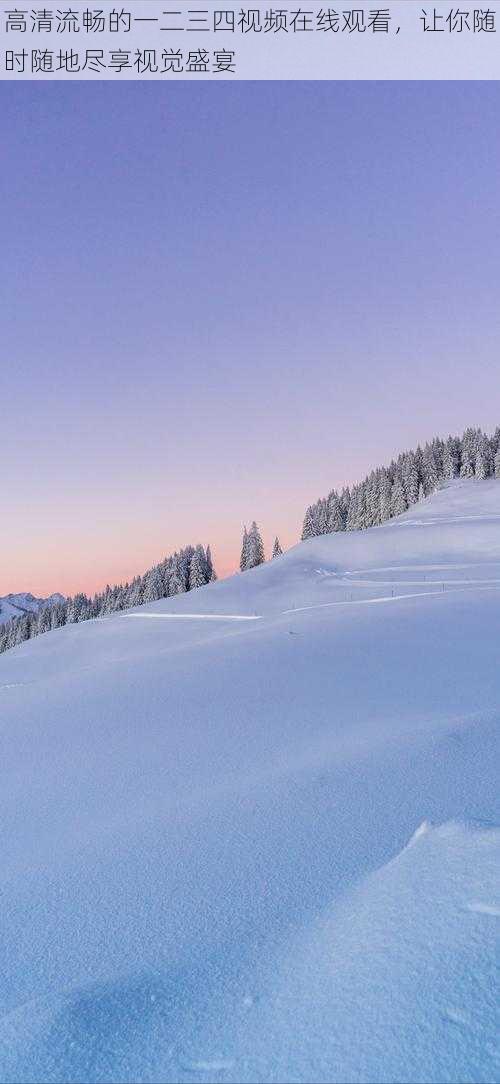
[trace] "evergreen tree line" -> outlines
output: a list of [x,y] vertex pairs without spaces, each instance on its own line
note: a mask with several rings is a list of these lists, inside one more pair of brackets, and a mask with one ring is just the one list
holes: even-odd
[[142,604],[177,595],[202,586],[217,579],[209,546],[205,549],[200,545],[187,547],[167,558],[141,576],[135,577],[131,583],[109,586],[102,592],[90,597],[81,592],[71,598],[42,608],[36,613],[27,613],[12,619],[0,627],[0,653],[38,635],[67,624],[77,623]]
[[[379,525],[404,512],[412,505],[434,492],[441,482],[456,478],[473,479],[500,478],[500,426],[490,438],[481,429],[467,428],[461,437],[435,438],[424,446],[403,453],[388,466],[375,469],[360,483],[339,492],[333,489],[327,498],[321,498],[307,509],[303,522],[302,540],[332,532],[357,530]],[[91,598],[83,593],[40,609],[37,613],[25,613],[0,626],[0,653],[46,631],[186,592],[216,580],[210,549],[189,546],[169,557],[131,582],[110,587]],[[248,531],[244,528],[240,564],[242,573],[265,562],[264,544],[255,520]],[[277,537],[273,546],[272,559],[281,556],[282,549]]]
[[441,482],[456,478],[473,479],[500,478],[500,426],[490,438],[479,429],[467,428],[461,437],[451,435],[445,440],[437,438],[413,451],[404,452],[388,466],[374,470],[360,483],[339,492],[333,489],[327,498],[321,498],[306,510],[303,525],[302,540],[332,532],[357,530],[379,525],[404,512],[412,505],[434,492]]
[[[265,552],[262,537],[259,528],[254,520],[249,531],[244,526],[240,563],[240,570],[242,572],[255,567],[265,562]],[[283,551],[277,536],[273,546],[272,559],[282,555]]]

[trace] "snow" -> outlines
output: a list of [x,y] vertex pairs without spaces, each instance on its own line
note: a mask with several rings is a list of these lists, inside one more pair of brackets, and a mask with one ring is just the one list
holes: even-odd
[[364,532],[311,539],[266,565],[192,593],[46,634],[0,656],[0,785],[2,936],[0,978],[0,1078],[5,1081],[374,1081],[485,1082],[499,1079],[498,1018],[493,982],[500,910],[498,762],[500,595],[500,481],[453,483],[392,523]]
[[44,606],[66,601],[62,595],[56,593],[47,598],[36,598],[30,593],[22,592],[16,594],[12,593],[6,596],[0,598],[0,625],[14,617],[18,617],[27,612],[37,613]]
[[246,621],[259,620],[259,616],[245,615],[222,614],[172,613],[160,613],[142,612],[142,607],[140,612],[136,612],[125,615],[131,618],[148,619],[162,619],[177,620],[182,619],[193,620],[193,619],[217,621]]

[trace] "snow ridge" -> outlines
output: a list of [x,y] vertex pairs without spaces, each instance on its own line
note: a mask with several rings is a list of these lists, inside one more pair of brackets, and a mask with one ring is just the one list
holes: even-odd
[[483,1084],[498,1079],[500,1022],[493,982],[500,902],[499,677],[500,482],[491,479],[453,484],[426,501],[418,524],[404,518],[374,529],[312,538],[268,563],[223,581],[180,595],[49,632],[8,651],[0,657],[0,781],[2,944],[0,979],[0,1079],[12,1082],[216,1082],[260,1084],[280,1080],[362,1084],[473,1081]]

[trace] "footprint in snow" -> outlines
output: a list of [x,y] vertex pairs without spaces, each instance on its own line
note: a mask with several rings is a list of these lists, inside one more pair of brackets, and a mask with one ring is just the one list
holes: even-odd
[[234,1066],[234,1060],[223,1058],[216,1058],[212,1059],[201,1059],[182,1063],[182,1069],[187,1072],[206,1073],[219,1073],[231,1070]]
[[467,904],[467,909],[472,912],[496,917],[500,917],[500,907],[486,902],[478,901],[474,901]]
[[459,1009],[449,1008],[445,1011],[445,1017],[451,1022],[460,1026],[470,1027],[472,1022],[466,1013]]

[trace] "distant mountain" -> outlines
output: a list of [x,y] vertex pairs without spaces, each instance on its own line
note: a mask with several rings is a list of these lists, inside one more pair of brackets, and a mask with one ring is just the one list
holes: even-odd
[[[0,653],[26,640],[68,624],[77,623],[149,602],[191,591],[217,579],[212,560],[210,546],[205,549],[200,543],[196,547],[188,546],[165,559],[142,575],[136,576],[131,583],[107,586],[105,590],[91,598],[80,592],[73,598],[64,598],[57,593],[46,599],[36,599],[30,594],[10,595],[0,600]],[[7,604],[2,615],[2,603]]]
[[42,607],[65,601],[65,597],[58,593],[53,594],[47,598],[37,598],[28,592],[22,592],[16,594],[12,593],[0,598],[0,624],[3,624],[14,617],[18,617],[26,613],[37,613]]
[[222,581],[54,629],[0,655],[0,791],[1,853],[0,1082],[57,1081],[274,1082],[499,1081],[494,1001],[495,925],[499,922],[500,812],[498,769],[500,750],[500,480],[455,480],[389,523],[367,530],[333,533],[305,541],[278,558]]

